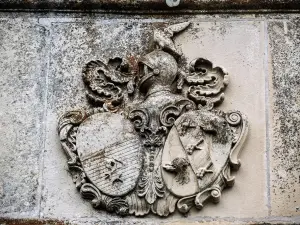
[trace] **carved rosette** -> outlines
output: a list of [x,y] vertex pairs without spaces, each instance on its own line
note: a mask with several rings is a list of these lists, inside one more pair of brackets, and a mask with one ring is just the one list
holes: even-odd
[[[151,212],[160,216],[168,216],[176,210],[186,215],[193,206],[200,211],[207,201],[219,202],[223,188],[234,186],[234,178],[231,174],[231,170],[238,170],[241,164],[238,157],[247,134],[248,124],[245,115],[238,111],[223,112],[215,107],[221,104],[224,99],[224,93],[229,82],[229,75],[223,68],[214,66],[208,59],[198,58],[188,63],[173,41],[173,36],[189,27],[189,22],[168,26],[164,30],[154,29],[154,38],[155,50],[141,57],[138,65],[131,65],[121,58],[115,58],[105,61],[97,60],[87,63],[83,70],[83,81],[87,88],[86,95],[92,109],[84,109],[65,113],[58,122],[58,131],[62,147],[68,159],[67,163],[74,182],[82,197],[91,201],[93,207],[123,216],[127,215],[144,216]],[[139,66],[139,72],[135,69]]]

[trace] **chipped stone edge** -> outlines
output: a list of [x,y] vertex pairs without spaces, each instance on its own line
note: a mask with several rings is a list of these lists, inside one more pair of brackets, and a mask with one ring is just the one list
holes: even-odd
[[167,4],[166,0],[135,0],[131,1],[125,0],[113,0],[91,1],[67,1],[49,0],[41,1],[33,0],[35,1],[15,0],[2,0],[0,3],[0,11],[52,11],[75,12],[80,12],[84,11],[93,12],[106,12],[135,13],[149,13],[153,14],[166,13],[224,13],[263,12],[261,13],[280,12],[300,12],[300,2],[297,0],[288,0],[284,1],[280,0],[250,0],[246,1],[216,0],[212,1],[200,0],[187,0],[181,1],[178,5],[171,7]]
[[252,219],[254,218],[240,218],[240,219],[228,217],[224,218],[209,218],[205,217],[189,219],[188,218],[163,221],[155,221],[149,222],[136,219],[131,219],[125,222],[125,221],[117,218],[114,220],[107,220],[105,219],[101,220],[93,218],[82,218],[71,220],[61,219],[39,218],[23,218],[15,219],[17,218],[0,217],[0,224],[11,225],[41,225],[45,224],[50,225],[62,225],[95,224],[124,224],[142,224],[146,225],[160,224],[167,224],[165,225],[174,224],[183,224],[198,225],[216,222],[216,224],[225,225],[230,223],[234,224],[257,225],[297,225],[300,221],[300,217],[296,217],[292,219],[292,221],[290,217],[271,217]]

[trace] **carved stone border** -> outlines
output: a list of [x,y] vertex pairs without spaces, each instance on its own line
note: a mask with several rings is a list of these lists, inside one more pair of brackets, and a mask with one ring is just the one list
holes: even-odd
[[132,10],[136,12],[143,11],[149,11],[156,10],[151,13],[154,13],[158,10],[162,10],[170,12],[181,10],[196,10],[212,12],[232,11],[236,12],[249,10],[254,11],[291,11],[300,10],[300,2],[297,0],[287,0],[283,1],[279,0],[253,0],[243,1],[221,0],[208,1],[206,0],[180,0],[179,4],[174,7],[169,7],[166,2],[166,0],[135,0],[131,1],[125,0],[113,0],[91,1],[64,1],[50,0],[42,1],[36,0],[30,1],[20,0],[22,1],[12,0],[2,0],[0,3],[0,10],[21,10],[44,11],[86,11],[109,10],[119,10],[128,13],[128,10]]

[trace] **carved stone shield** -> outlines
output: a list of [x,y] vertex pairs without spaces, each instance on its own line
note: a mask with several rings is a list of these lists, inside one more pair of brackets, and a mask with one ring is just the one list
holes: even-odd
[[175,195],[182,197],[195,194],[202,191],[214,182],[222,171],[226,164],[231,151],[232,141],[230,127],[227,121],[222,117],[212,112],[208,111],[197,110],[186,113],[177,119],[166,140],[162,158],[162,165],[165,169],[163,171],[163,175],[167,188]]
[[[141,57],[126,56],[91,61],[84,66],[82,76],[86,89],[86,96],[91,107],[67,112],[58,120],[58,130],[61,144],[68,160],[68,167],[74,182],[82,197],[90,200],[94,208],[109,211],[122,216],[129,215],[142,216],[152,213],[162,216],[168,216],[176,210],[186,215],[193,206],[200,210],[208,198],[218,203],[223,188],[233,186],[235,178],[231,176],[231,170],[238,170],[240,166],[238,155],[245,140],[248,128],[247,118],[239,111],[226,112],[213,108],[224,101],[224,92],[228,84],[228,74],[222,67],[216,67],[208,59],[198,58],[188,62],[173,40],[173,36],[188,28],[191,22],[184,22],[159,29],[154,28],[152,44],[153,50]],[[139,58],[139,62],[135,62],[134,58]]]
[[99,113],[89,117],[79,126],[77,136],[77,151],[83,167],[87,176],[93,184],[99,188],[104,193],[111,196],[120,196],[125,194],[132,190],[135,186],[140,172],[141,164],[140,158],[141,143],[137,134],[133,127],[132,123],[119,114],[103,113]]

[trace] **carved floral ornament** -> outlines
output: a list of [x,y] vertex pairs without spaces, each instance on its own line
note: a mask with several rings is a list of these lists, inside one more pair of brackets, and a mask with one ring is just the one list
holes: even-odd
[[121,58],[109,59],[107,63],[98,60],[87,63],[83,70],[83,81],[86,86],[88,99],[92,109],[67,112],[59,119],[58,130],[61,143],[68,159],[68,166],[76,186],[83,197],[90,200],[94,208],[109,211],[122,216],[129,215],[142,216],[152,213],[162,216],[168,216],[176,210],[186,215],[192,207],[201,210],[207,200],[211,200],[216,203],[220,200],[222,189],[234,185],[234,179],[231,175],[231,170],[238,170],[240,166],[238,155],[246,137],[248,126],[246,118],[240,111],[223,112],[215,107],[224,101],[224,92],[228,84],[228,74],[223,68],[214,66],[208,59],[199,58],[187,63],[180,50],[174,46],[173,36],[189,27],[189,21],[167,27],[163,30],[154,29],[155,50],[141,57],[139,64],[139,71],[131,71],[127,63]]

